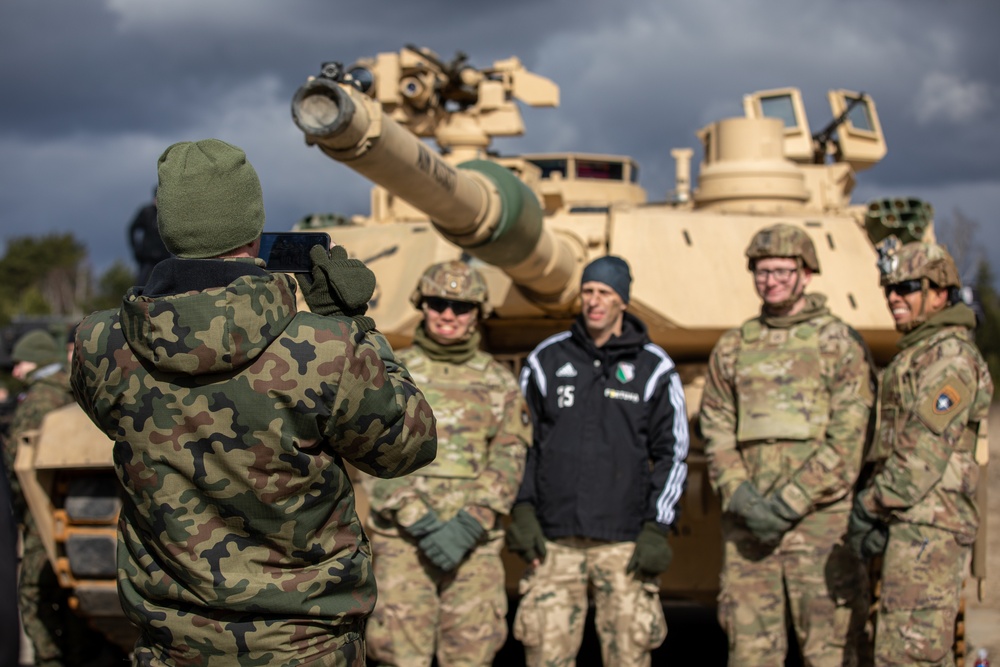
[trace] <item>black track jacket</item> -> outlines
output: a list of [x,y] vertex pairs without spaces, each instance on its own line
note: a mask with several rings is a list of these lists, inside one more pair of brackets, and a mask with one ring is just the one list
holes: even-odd
[[576,319],[570,330],[547,338],[528,357],[520,379],[534,422],[534,446],[528,450],[526,473],[516,502],[533,504],[547,540],[573,536],[612,541],[635,541],[645,520],[654,520],[667,527],[676,520],[676,506],[686,483],[689,440],[684,394],[674,363],[661,348],[650,342],[644,323],[626,311],[621,336],[614,337],[598,349],[587,332],[581,316]]

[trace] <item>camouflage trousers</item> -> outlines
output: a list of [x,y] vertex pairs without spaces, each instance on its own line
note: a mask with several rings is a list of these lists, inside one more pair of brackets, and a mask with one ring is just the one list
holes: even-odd
[[846,512],[817,512],[807,516],[785,535],[776,548],[765,548],[729,514],[723,517],[724,560],[719,597],[719,620],[729,639],[729,666],[734,667],[770,666],[784,664],[788,647],[786,619],[790,617],[805,665],[819,667],[858,664],[858,650],[867,644],[864,635],[867,606],[867,584],[862,565],[840,540],[846,529]]
[[472,551],[454,572],[442,572],[423,555],[412,539],[376,533],[371,534],[375,577],[378,584],[378,599],[367,629],[368,654],[379,664],[403,667],[429,667],[436,654],[439,667],[489,666],[507,638],[507,603],[504,568],[500,556],[502,545],[502,531],[494,531],[489,540]]
[[603,664],[610,667],[645,667],[651,664],[650,651],[662,644],[668,632],[659,595],[658,579],[642,579],[625,572],[634,550],[634,542],[609,543],[579,538],[568,538],[546,543],[547,557],[534,571],[528,571],[520,583],[521,600],[514,621],[513,634],[525,647],[527,667],[573,667],[582,642],[588,609],[588,590],[593,596]]
[[971,547],[959,544],[952,533],[928,526],[894,522],[890,527],[890,534],[883,560],[880,597],[876,627],[875,657],[877,666],[926,665],[955,666],[952,646],[954,642],[955,620],[959,609],[962,583],[969,563]]

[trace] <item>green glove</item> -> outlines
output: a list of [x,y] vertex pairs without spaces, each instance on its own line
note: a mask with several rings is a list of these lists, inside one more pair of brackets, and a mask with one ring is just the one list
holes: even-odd
[[860,553],[861,560],[869,560],[875,556],[880,555],[884,553],[887,545],[889,533],[888,528],[885,524],[880,523],[871,531],[867,534],[861,544]]
[[436,566],[445,571],[451,571],[455,569],[466,555],[484,535],[485,531],[478,521],[464,510],[460,510],[454,518],[444,524],[438,529],[424,536],[419,543],[420,549]]
[[546,554],[545,537],[533,507],[527,503],[515,505],[511,512],[511,522],[506,531],[506,544],[509,550],[519,555],[529,563],[537,559],[542,561]]
[[861,559],[866,560],[885,551],[888,538],[888,527],[879,517],[870,513],[863,503],[864,491],[855,496],[848,522],[848,528],[844,543]]
[[778,495],[772,495],[765,499],[763,507],[772,515],[777,517],[790,524],[793,525],[802,519],[802,515],[794,510]]
[[375,328],[374,321],[364,316],[375,287],[375,275],[358,259],[348,259],[346,250],[341,246],[335,246],[327,252],[320,244],[310,249],[310,257],[313,263],[311,274],[296,274],[303,295],[312,312],[326,316],[345,316],[354,319],[365,332]]
[[433,510],[430,510],[410,526],[402,526],[403,530],[415,538],[421,538],[443,527],[445,523],[441,521]]
[[759,542],[766,545],[774,545],[779,542],[783,534],[792,527],[793,521],[788,520],[777,513],[772,505],[762,497],[750,481],[745,481],[736,489],[731,498],[727,511],[739,516],[750,531]]
[[635,549],[625,571],[630,573],[637,570],[642,575],[648,577],[656,576],[667,569],[672,559],[672,550],[668,542],[667,530],[653,520],[645,522],[639,535],[636,540]]

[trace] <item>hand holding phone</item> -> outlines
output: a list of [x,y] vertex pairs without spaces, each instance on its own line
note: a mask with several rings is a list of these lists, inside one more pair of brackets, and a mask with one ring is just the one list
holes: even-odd
[[366,331],[373,329],[375,325],[371,319],[364,316],[375,288],[376,280],[372,272],[361,260],[349,258],[346,250],[341,246],[335,246],[329,251],[314,246],[311,252],[311,260],[314,267],[310,275],[296,275],[306,301],[313,313],[324,315],[341,315],[353,318]]
[[265,266],[269,271],[291,273],[310,273],[313,267],[313,263],[310,257],[310,249],[318,244],[328,250],[331,246],[331,240],[329,234],[322,232],[263,232],[261,236],[261,243],[258,257],[265,261]]

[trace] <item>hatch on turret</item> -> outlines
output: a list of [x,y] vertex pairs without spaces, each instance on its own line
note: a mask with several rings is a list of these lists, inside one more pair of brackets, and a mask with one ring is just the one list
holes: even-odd
[[745,96],[743,101],[746,118],[779,118],[784,124],[784,156],[789,160],[802,163],[812,162],[814,153],[812,139],[801,93],[798,89],[789,87],[756,92]]
[[779,118],[784,124],[784,154],[787,159],[802,164],[823,164],[828,161],[848,163],[855,173],[872,167],[886,155],[886,144],[874,102],[867,94],[840,89],[828,91],[828,98],[833,119],[820,131],[811,134],[800,90],[790,87],[760,91],[744,96],[744,111],[747,118]]
[[[639,165],[630,157],[612,155],[577,153],[547,153],[523,155],[519,159],[532,164],[540,170],[540,179],[536,188],[541,195],[543,209],[548,216],[563,211],[574,213],[604,212],[614,205],[635,205],[647,202],[647,193],[638,183]],[[504,165],[505,160],[501,158],[499,162]]]

